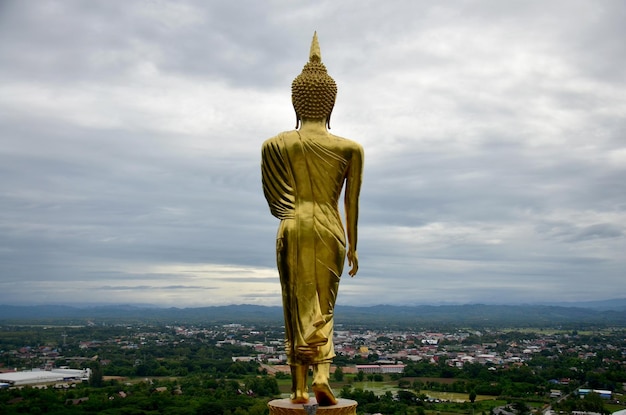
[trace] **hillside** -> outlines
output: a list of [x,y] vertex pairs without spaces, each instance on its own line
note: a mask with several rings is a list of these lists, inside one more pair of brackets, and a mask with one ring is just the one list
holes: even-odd
[[[338,306],[336,310],[336,324],[388,326],[400,325],[439,326],[445,325],[538,327],[547,326],[626,326],[626,307],[623,302],[612,301],[611,306],[604,304],[588,307],[557,306],[545,305],[494,305],[474,304],[470,305],[408,306],[381,305],[368,307]],[[147,322],[158,323],[260,323],[279,324],[282,320],[282,308],[250,305],[235,305],[191,308],[166,308],[119,305],[88,307],[62,306],[56,305],[21,306],[0,305],[0,320],[6,323],[15,322],[47,322],[60,320],[66,323],[84,324],[85,321]]]

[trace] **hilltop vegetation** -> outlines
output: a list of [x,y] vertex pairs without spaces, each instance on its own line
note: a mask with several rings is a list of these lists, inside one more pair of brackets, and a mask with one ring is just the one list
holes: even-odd
[[[377,330],[344,323],[335,342],[342,347],[335,361],[336,368],[332,386],[339,395],[359,401],[359,413],[380,412],[386,414],[489,413],[495,406],[505,406],[523,415],[548,404],[568,413],[575,410],[592,410],[603,413],[620,408],[626,374],[626,331],[622,329],[590,329],[585,331],[557,329],[491,330],[415,331],[414,327],[391,327]],[[97,414],[266,414],[268,400],[286,396],[290,386],[289,374],[273,364],[281,354],[282,327],[274,324],[206,324],[202,325],[114,324],[99,320],[90,320],[74,326],[0,325],[0,369],[43,367],[50,364],[75,368],[91,367],[93,373],[90,382],[42,390],[29,387],[0,390],[0,413]],[[374,364],[391,358],[406,364],[402,374],[367,374],[354,370],[358,364]],[[581,400],[574,393],[580,386],[612,391],[612,401],[604,400],[594,393]],[[443,393],[455,393],[464,402],[447,402],[433,399]],[[563,401],[551,396],[555,390],[562,394]]]

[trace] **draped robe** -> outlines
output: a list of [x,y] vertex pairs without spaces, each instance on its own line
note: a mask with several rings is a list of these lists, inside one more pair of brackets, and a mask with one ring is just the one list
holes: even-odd
[[338,200],[348,172],[351,141],[330,135],[321,140],[302,136],[298,130],[280,134],[266,141],[262,148],[262,178],[264,193],[272,214],[280,220],[276,243],[277,263],[281,282],[288,363],[292,365],[329,362],[335,355],[332,339],[334,307],[346,252],[345,234],[338,208]]

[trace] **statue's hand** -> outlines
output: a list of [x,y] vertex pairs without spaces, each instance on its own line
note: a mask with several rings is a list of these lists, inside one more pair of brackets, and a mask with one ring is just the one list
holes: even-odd
[[349,273],[350,276],[353,277],[355,276],[358,270],[358,255],[356,251],[351,249],[349,249],[347,255],[348,261],[348,265],[351,266]]

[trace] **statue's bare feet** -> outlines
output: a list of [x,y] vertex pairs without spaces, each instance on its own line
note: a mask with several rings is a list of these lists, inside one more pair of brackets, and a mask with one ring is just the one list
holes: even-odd
[[296,390],[296,392],[291,394],[290,398],[292,403],[297,404],[304,403],[308,403],[309,399],[309,394],[305,391]]
[[297,404],[308,403],[309,399],[307,384],[309,365],[291,365],[292,385],[290,399],[292,403]]
[[312,386],[317,401],[320,406],[329,406],[334,405],[338,402],[333,393],[328,383],[324,383],[318,384],[314,383]]

